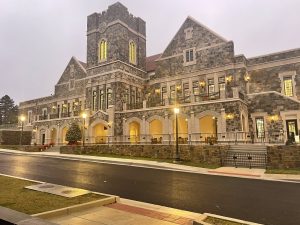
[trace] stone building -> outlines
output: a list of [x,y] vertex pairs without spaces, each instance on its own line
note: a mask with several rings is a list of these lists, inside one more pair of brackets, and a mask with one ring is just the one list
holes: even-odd
[[[225,39],[191,17],[187,17],[169,44],[161,54],[146,57],[146,25],[144,20],[129,13],[127,8],[120,3],[114,3],[104,12],[91,14],[87,19],[87,58],[85,64],[73,56],[55,87],[55,93],[48,97],[35,99],[20,103],[20,113],[26,116],[26,128],[34,132],[32,143],[43,144],[66,144],[65,136],[70,124],[76,120],[82,128],[85,123],[84,133],[87,143],[106,143],[119,142],[142,143],[171,143],[175,138],[175,120],[174,107],[179,108],[178,121],[179,143],[197,143],[209,140],[228,141],[249,141],[284,142],[293,133],[298,141],[298,125],[300,118],[300,48],[247,59],[244,55],[235,55],[233,42]],[[85,119],[81,116],[83,112],[88,115]]]

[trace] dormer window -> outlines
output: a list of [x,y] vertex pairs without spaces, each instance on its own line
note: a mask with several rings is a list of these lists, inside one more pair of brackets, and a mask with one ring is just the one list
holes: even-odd
[[186,62],[192,62],[194,60],[194,56],[193,49],[189,49],[191,50],[187,50],[186,53]]
[[191,39],[193,36],[193,28],[191,27],[189,28],[188,28],[184,30],[185,34],[185,40]]
[[107,59],[107,41],[103,39],[102,39],[99,44],[99,60],[100,62],[108,60]]
[[293,83],[291,75],[290,77],[284,77],[283,79],[284,83],[283,81],[284,85],[284,95],[291,97],[293,97],[294,96],[293,91]]
[[195,48],[191,48],[193,49],[188,49],[184,51],[184,63],[186,66],[191,65],[196,63],[195,56]]
[[129,44],[129,62],[132,64],[136,64],[136,45],[134,41],[130,41]]

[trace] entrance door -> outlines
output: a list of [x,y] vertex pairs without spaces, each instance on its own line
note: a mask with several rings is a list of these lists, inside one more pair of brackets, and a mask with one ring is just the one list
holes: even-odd
[[293,132],[294,136],[294,137],[298,135],[298,130],[297,121],[296,119],[294,120],[286,120],[287,134],[287,138],[289,139],[292,135]]
[[46,144],[45,143],[45,133],[43,133],[42,136],[42,145]]

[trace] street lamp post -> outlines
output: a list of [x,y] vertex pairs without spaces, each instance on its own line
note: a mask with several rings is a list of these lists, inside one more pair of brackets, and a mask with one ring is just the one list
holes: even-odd
[[21,147],[22,143],[23,131],[24,126],[25,116],[21,115],[20,117],[21,125],[21,131],[19,144]]
[[86,113],[82,113],[83,122],[83,126],[82,139],[82,145],[84,148],[85,144],[85,120],[87,116],[87,114]]
[[180,162],[179,148],[178,143],[178,118],[179,108],[175,107],[177,108],[174,108],[175,118],[175,137],[176,141],[175,139],[176,143],[176,153],[174,163],[176,163]]

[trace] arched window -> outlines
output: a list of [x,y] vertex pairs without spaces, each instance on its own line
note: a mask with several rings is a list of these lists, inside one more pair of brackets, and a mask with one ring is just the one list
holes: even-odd
[[107,60],[107,41],[103,39],[103,41],[102,39],[99,43],[99,61],[102,61]]
[[129,62],[133,64],[136,64],[136,45],[134,41],[130,41],[129,46]]

